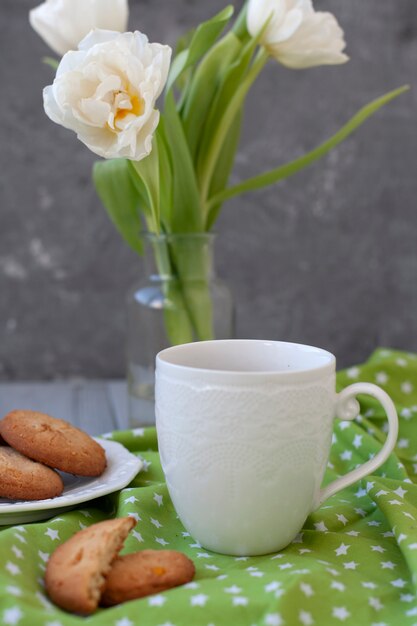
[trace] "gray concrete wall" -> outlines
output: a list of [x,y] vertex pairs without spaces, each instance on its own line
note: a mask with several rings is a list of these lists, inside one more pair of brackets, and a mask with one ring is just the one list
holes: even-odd
[[[333,11],[345,29],[351,61],[345,66],[293,72],[271,63],[261,77],[247,108],[245,132],[233,177],[235,182],[291,159],[321,142],[367,101],[406,82],[413,84],[413,91],[383,110],[331,155],[289,181],[227,204],[218,225],[217,270],[233,289],[237,306],[238,336],[304,341],[334,350],[341,366],[364,360],[377,345],[417,350],[417,5],[416,0],[326,0],[315,5]],[[42,112],[41,88],[51,81],[52,72],[39,61],[49,51],[27,24],[27,11],[38,3],[33,0],[0,0],[0,83],[2,87],[0,126],[0,378],[5,379],[39,379],[70,376],[109,377],[124,375],[125,295],[131,284],[142,276],[142,264],[115,233],[93,190],[89,174],[94,158],[72,134],[52,124]],[[221,8],[224,0],[131,0],[131,25],[148,33],[151,39],[172,43],[181,32]]]

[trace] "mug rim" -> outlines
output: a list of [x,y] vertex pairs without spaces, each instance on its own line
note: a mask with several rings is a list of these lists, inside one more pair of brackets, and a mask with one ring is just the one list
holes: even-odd
[[[336,357],[329,351],[319,347],[300,343],[273,340],[253,339],[224,339],[222,340],[213,340],[185,343],[163,349],[156,356],[156,367],[167,372],[178,375],[185,374],[188,379],[195,376],[216,377],[220,376],[230,382],[234,379],[239,380],[247,377],[253,380],[258,379],[264,381],[270,379],[285,378],[285,380],[315,377],[335,371]],[[326,356],[329,360],[325,363],[320,363],[299,369],[279,370],[238,370],[215,368],[208,368],[175,363],[167,359],[167,355],[175,352],[189,349],[192,345],[196,349],[203,344],[247,344],[280,345],[300,349],[307,349]]]

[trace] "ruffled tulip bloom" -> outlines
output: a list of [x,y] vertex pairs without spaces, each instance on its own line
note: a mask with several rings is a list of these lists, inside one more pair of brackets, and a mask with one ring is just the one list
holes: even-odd
[[29,12],[29,20],[32,27],[49,46],[54,51],[61,56],[70,50],[76,50],[82,39],[93,29],[97,28],[122,32],[126,31],[129,13],[128,0],[47,0]]
[[315,12],[311,0],[250,0],[248,8],[247,21],[248,30],[253,37],[257,35],[266,27],[261,37],[261,42],[272,56],[285,66],[294,69],[299,69],[322,65],[342,64],[348,60],[348,56],[343,53],[345,46],[344,33],[334,16],[327,12]]
[[155,109],[155,104],[166,83],[170,64],[171,48],[157,43],[149,43],[147,37],[139,32],[121,34],[116,32],[97,30],[91,32],[79,45],[79,51],[68,52],[61,61],[53,84],[44,89],[44,109],[51,120],[76,132],[79,139],[94,153],[105,158],[126,158],[137,161],[145,157],[151,152],[153,134],[159,122],[159,111]]

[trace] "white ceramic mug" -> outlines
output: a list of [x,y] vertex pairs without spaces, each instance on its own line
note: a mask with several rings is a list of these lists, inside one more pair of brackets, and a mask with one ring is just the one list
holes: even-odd
[[[335,394],[335,357],[325,350],[300,344],[255,340],[223,340],[192,343],[169,348],[159,353],[156,360],[156,422],[161,460],[171,498],[178,514],[186,529],[207,549],[231,555],[257,555],[278,551],[290,543],[302,527],[308,515],[330,496],[369,474],[385,462],[395,445],[398,432],[398,418],[393,402],[383,390],[371,383],[357,383]],[[369,394],[380,401],[388,416],[389,432],[385,444],[375,457],[324,488],[321,486],[330,450],[334,418],[352,421],[359,413],[357,394]]]

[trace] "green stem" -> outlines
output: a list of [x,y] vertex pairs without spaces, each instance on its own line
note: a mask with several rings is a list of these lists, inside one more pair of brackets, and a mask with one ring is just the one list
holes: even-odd
[[388,93],[365,106],[344,126],[334,135],[328,140],[307,154],[280,167],[249,179],[233,187],[228,188],[212,197],[206,202],[206,206],[209,212],[217,210],[217,207],[226,201],[241,194],[268,186],[276,183],[295,174],[325,155],[343,141],[367,119],[383,106],[403,93],[409,90],[410,86],[407,85]]
[[250,88],[253,84],[268,60],[269,56],[265,49],[261,47],[245,79],[237,90],[229,105],[216,130],[208,151],[204,171],[201,182],[201,197],[202,205],[205,206],[209,197],[210,187],[214,170],[229,130]]

